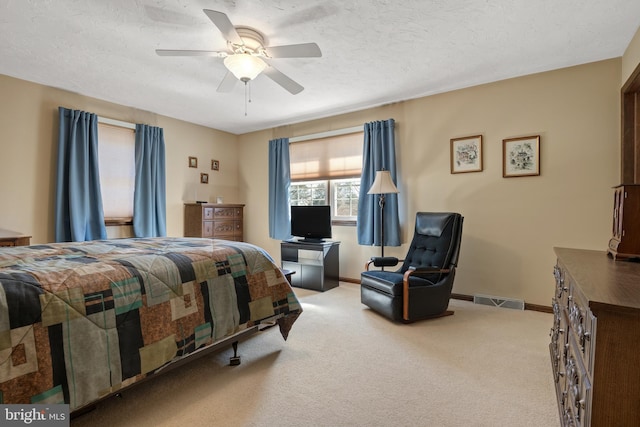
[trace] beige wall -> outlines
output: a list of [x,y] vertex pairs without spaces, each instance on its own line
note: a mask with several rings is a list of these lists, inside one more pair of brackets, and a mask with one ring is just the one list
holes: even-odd
[[[53,240],[53,204],[57,135],[57,106],[80,109],[123,121],[146,123],[164,128],[167,147],[167,215],[169,236],[182,236],[183,218],[182,203],[196,198],[212,200],[222,195],[227,203],[246,203],[245,230],[247,240],[264,247],[279,261],[279,242],[268,237],[268,140],[277,136],[296,136],[360,125],[371,120],[396,119],[403,247],[387,248],[386,253],[402,256],[411,235],[415,212],[454,210],[466,215],[460,271],[453,291],[465,294],[484,294],[524,299],[527,303],[549,305],[552,292],[551,270],[554,263],[553,245],[604,250],[610,235],[611,187],[619,183],[619,94],[623,63],[638,63],[637,34],[624,57],[480,86],[333,117],[239,136],[0,75],[0,91],[5,101],[0,106],[0,227],[32,234],[34,244]],[[537,177],[503,179],[501,175],[502,138],[537,134],[541,135],[542,175]],[[450,175],[449,138],[480,134],[484,137],[484,172]],[[334,227],[334,239],[341,241],[341,277],[358,279],[365,259],[380,252],[378,248],[357,245],[355,227]],[[187,156],[198,156],[199,169],[187,168]],[[210,185],[198,184],[200,171],[210,173]],[[210,159],[220,160],[221,172],[210,171]]]
[[[550,305],[553,283],[551,273],[555,260],[553,246],[562,246],[604,250],[610,236],[612,186],[619,184],[619,99],[621,59],[606,61],[513,79],[372,109],[245,135],[239,136],[240,189],[247,206],[245,229],[249,240],[265,248],[279,260],[279,242],[268,238],[268,175],[267,170],[268,140],[276,136],[294,136],[359,125],[367,121],[395,118],[397,126],[397,149],[403,246],[384,250],[386,254],[402,256],[411,237],[415,211],[459,211],[465,216],[462,251],[454,292],[465,294],[484,294],[522,299],[533,304]],[[541,177],[502,178],[502,139],[528,135],[541,135]],[[484,139],[484,171],[479,173],[450,174],[450,138],[482,134]],[[379,252],[379,248],[358,246],[354,227],[334,227],[334,240],[340,240],[340,276],[358,280],[365,260]]]
[[[53,215],[58,129],[58,106],[89,111],[105,117],[135,123],[142,123],[163,127],[165,136],[167,177],[167,233],[171,236],[183,236],[183,201],[194,201],[196,188],[198,199],[215,200],[215,196],[223,196],[226,202],[238,202],[238,159],[234,135],[147,112],[98,100],[77,94],[0,75],[0,91],[2,97],[0,111],[0,227],[33,235],[32,243],[44,243],[54,240]],[[199,160],[199,169],[188,168],[187,156],[196,156]],[[199,184],[200,172],[210,173],[210,185]],[[221,167],[219,172],[210,171],[210,159],[219,159]]]
[[622,86],[627,81],[630,76],[640,63],[640,26],[637,31],[626,50],[622,58]]

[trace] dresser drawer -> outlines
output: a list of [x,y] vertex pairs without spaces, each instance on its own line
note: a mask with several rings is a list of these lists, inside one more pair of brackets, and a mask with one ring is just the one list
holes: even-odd
[[565,368],[566,382],[566,389],[565,414],[571,422],[567,425],[584,426],[590,426],[591,398],[592,388],[589,376],[582,362],[581,356],[577,350],[579,346],[574,340],[574,336],[570,336],[569,349]]
[[567,354],[568,322],[566,316],[566,311],[561,309],[555,299],[552,304],[554,313],[554,319],[553,326],[550,333],[551,339],[550,349],[554,381],[558,390],[565,390],[565,377],[564,372],[566,364]]
[[596,319],[589,308],[587,300],[582,293],[579,287],[572,283],[570,291],[570,297],[567,311],[568,315],[571,333],[578,346],[579,353],[583,360],[585,366],[589,372],[593,372],[593,362]]
[[236,234],[237,229],[241,228],[241,224],[237,221],[231,220],[216,220],[214,223],[214,228],[213,233],[214,237],[232,236]]
[[202,226],[202,236],[200,237],[205,237],[209,238],[214,237],[214,222],[212,221],[203,221]]
[[215,214],[214,214],[216,219],[221,218],[242,218],[242,208],[228,207],[224,207],[226,208],[215,208]]
[[203,219],[206,220],[213,220],[214,218],[215,209],[211,207],[207,207],[203,208]]
[[569,287],[569,283],[567,283],[567,278],[570,282],[572,277],[566,277],[565,271],[558,265],[556,265],[553,272],[555,280],[555,299],[561,308],[565,309],[568,307]]

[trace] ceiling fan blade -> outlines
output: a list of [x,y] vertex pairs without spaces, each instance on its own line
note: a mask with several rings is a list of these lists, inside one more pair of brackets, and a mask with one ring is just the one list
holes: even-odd
[[284,74],[270,65],[268,65],[263,72],[264,74],[275,82],[294,95],[299,93],[305,88],[300,85]]
[[265,47],[265,49],[268,56],[272,58],[286,58],[309,57],[321,57],[322,55],[320,48],[316,43],[305,43],[301,44]]
[[207,9],[202,9],[205,13],[221,32],[225,38],[227,40],[235,44],[243,45],[244,43],[231,22],[227,15],[221,12]]
[[238,80],[237,79],[231,72],[227,72],[217,88],[217,92],[228,92],[232,90]]
[[201,56],[218,57],[222,58],[228,56],[227,52],[218,51],[196,50],[176,50],[160,49],[156,49],[157,55],[162,56]]

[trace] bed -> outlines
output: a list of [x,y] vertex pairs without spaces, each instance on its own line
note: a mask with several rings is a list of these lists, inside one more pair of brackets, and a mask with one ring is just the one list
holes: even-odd
[[70,412],[75,412],[134,384],[158,374],[166,368],[222,343],[236,342],[241,334],[277,325],[285,341],[293,324],[303,310],[283,273],[263,249],[247,243],[195,238],[141,238],[50,244],[0,249],[0,403],[69,404]]

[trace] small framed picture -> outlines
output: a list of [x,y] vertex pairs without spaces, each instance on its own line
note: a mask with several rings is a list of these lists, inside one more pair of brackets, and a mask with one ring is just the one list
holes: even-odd
[[189,167],[192,168],[197,168],[198,166],[198,162],[197,157],[193,157],[191,156],[187,159],[189,159]]
[[219,171],[219,161],[217,160],[211,160],[211,169],[215,171]]
[[536,176],[540,175],[540,135],[506,139],[503,140],[503,177],[507,178],[510,177]]
[[201,173],[200,176],[200,182],[204,184],[208,184],[209,180],[209,175],[206,173]]
[[457,173],[478,172],[483,170],[482,155],[482,135],[476,135],[472,136],[459,138],[450,139],[451,163],[451,173],[453,174]]

